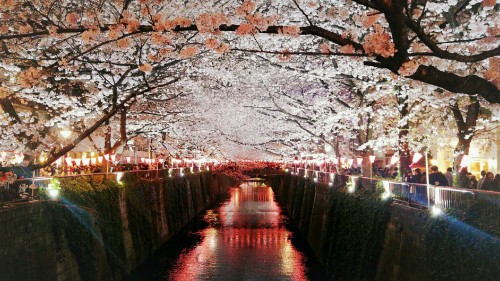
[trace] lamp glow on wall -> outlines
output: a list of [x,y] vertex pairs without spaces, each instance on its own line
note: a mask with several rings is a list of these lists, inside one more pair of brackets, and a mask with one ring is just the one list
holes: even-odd
[[469,165],[470,161],[470,157],[467,155],[463,155],[462,159],[460,163],[460,167],[467,167]]
[[390,165],[394,165],[399,161],[399,157],[398,156],[394,156],[394,154],[391,158],[390,163]]

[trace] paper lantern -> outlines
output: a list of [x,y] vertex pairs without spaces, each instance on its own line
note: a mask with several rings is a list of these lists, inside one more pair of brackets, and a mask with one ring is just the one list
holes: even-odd
[[376,158],[374,155],[370,155],[369,157],[370,163],[372,163],[373,164]]
[[391,165],[394,165],[399,161],[399,157],[395,156],[392,156],[390,162]]
[[67,165],[71,165],[72,163],[72,157],[67,157],[66,156],[65,161]]
[[412,163],[417,163],[423,156],[423,155],[417,152],[418,153],[414,153],[412,160]]

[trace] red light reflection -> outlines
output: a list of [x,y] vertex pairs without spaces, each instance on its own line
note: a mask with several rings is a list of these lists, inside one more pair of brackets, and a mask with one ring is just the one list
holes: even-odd
[[168,280],[293,280],[307,280],[305,274],[304,255],[293,247],[289,238],[291,234],[280,222],[280,208],[274,200],[274,195],[271,188],[260,184],[245,184],[230,191],[230,200],[216,211],[219,215],[220,227],[209,227],[201,232],[204,240],[192,250],[182,252]]

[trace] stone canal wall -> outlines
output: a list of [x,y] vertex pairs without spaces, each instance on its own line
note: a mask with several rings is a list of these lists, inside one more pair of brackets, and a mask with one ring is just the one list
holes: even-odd
[[478,216],[475,221],[486,226],[495,223],[494,218],[498,218],[500,214],[480,214],[474,211],[473,205],[465,212],[452,212],[442,217],[431,217],[427,210],[419,210],[381,199],[380,192],[373,186],[367,187],[357,186],[355,193],[347,193],[343,177],[336,177],[333,186],[317,183],[303,177],[287,175],[269,176],[269,183],[273,188],[278,201],[299,228],[302,235],[324,267],[331,280],[486,280],[496,280],[500,274],[500,246],[498,238],[500,230],[496,225],[486,232],[460,221],[457,217],[463,219],[473,216]]
[[183,177],[156,179],[140,179],[132,175],[126,176],[120,184],[113,180],[82,177],[72,180],[62,181],[61,200],[31,203],[0,210],[0,281],[47,280],[71,281],[86,280],[120,280],[135,268],[207,207],[217,202],[227,191],[234,182],[226,176],[202,173]]

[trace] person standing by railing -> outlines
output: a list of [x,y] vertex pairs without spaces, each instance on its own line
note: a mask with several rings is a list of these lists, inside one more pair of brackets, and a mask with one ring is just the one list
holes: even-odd
[[442,186],[448,186],[448,183],[446,177],[440,172],[439,171],[437,166],[435,165],[434,165],[430,167],[429,182],[431,185]]
[[486,178],[486,173],[487,175],[486,171],[482,170],[484,171],[481,171],[481,176],[480,180],[479,180],[477,185],[477,189],[480,190],[482,189],[482,185],[484,182]]
[[453,178],[452,169],[453,168],[449,167],[448,166],[447,171],[445,174],[446,179],[448,184],[448,186],[453,187]]
[[486,172],[486,178],[483,183],[482,185],[482,189],[485,190],[496,191],[497,189],[496,185],[495,187],[494,175],[492,172],[488,172],[487,174]]
[[470,180],[467,174],[468,174],[468,172],[467,167],[462,167],[458,175],[457,179],[459,188],[469,188],[470,184]]

